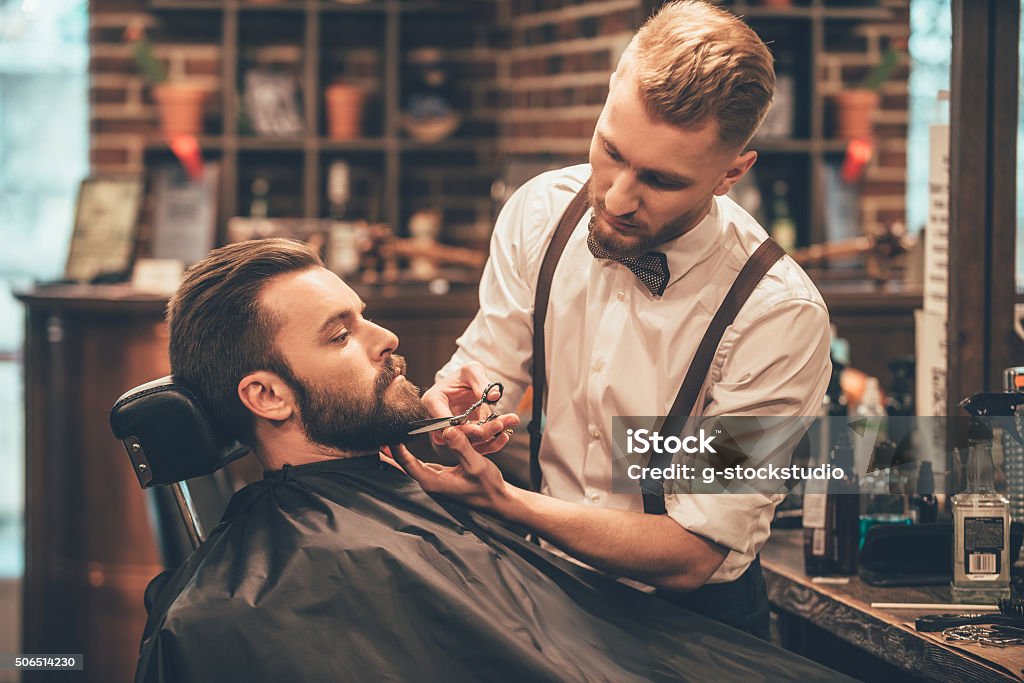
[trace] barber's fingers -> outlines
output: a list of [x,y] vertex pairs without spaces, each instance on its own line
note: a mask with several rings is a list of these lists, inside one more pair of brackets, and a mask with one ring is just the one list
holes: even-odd
[[517,415],[509,413],[498,417],[482,425],[473,425],[474,431],[462,429],[473,446],[478,452],[485,455],[497,452],[507,445],[515,427],[519,425],[519,419]]
[[390,451],[393,458],[402,468],[406,473],[421,484],[426,485],[434,481],[439,475],[439,471],[430,468],[415,456],[403,445],[390,446]]
[[[520,421],[517,415],[513,413],[498,415],[493,419],[480,424],[476,422],[469,422],[456,428],[465,434],[471,443],[478,447],[489,443],[506,430],[513,429],[519,425]],[[435,443],[440,446],[444,446],[443,432],[439,430],[431,433],[435,438]],[[492,452],[497,449],[492,449],[484,452]]]
[[459,463],[469,475],[480,475],[491,463],[475,449],[465,434],[457,428],[449,427],[443,431],[444,445],[459,457]]
[[469,362],[460,368],[460,377],[478,398],[490,382],[486,370],[483,365],[477,362]]

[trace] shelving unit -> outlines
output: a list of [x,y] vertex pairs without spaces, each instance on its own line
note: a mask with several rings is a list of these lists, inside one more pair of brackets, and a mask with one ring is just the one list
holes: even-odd
[[[792,7],[781,9],[766,7],[753,0],[727,0],[721,4],[744,18],[767,43],[777,58],[777,72],[782,73],[790,63],[795,82],[794,110],[795,114],[794,135],[788,138],[757,138],[751,146],[761,154],[755,170],[761,173],[758,184],[766,204],[770,204],[772,180],[784,177],[790,184],[789,205],[798,229],[798,246],[823,242],[826,238],[826,196],[825,177],[827,164],[841,162],[848,142],[832,137],[828,117],[828,93],[823,92],[820,81],[829,32],[859,22],[884,22],[893,20],[893,12],[889,8],[857,2],[836,2],[832,0],[795,0]],[[808,189],[806,193],[794,193],[796,187]]]
[[[269,174],[286,180],[286,187],[272,185],[271,194],[298,192],[297,197],[272,197],[280,209],[293,208],[296,212],[286,217],[321,217],[326,215],[326,172],[331,161],[343,159],[353,166],[353,192],[360,177],[371,196],[353,198],[352,207],[365,209],[365,215],[354,215],[384,222],[402,233],[410,209],[399,195],[408,152],[433,151],[486,158],[495,150],[494,138],[456,136],[436,143],[420,143],[403,135],[400,116],[401,80],[405,30],[429,17],[458,14],[465,22],[490,10],[490,3],[383,0],[353,4],[323,0],[150,0],[150,6],[170,33],[179,18],[201,12],[220,22],[221,78],[223,85],[219,94],[219,116],[208,126],[222,133],[198,138],[204,155],[221,163],[221,190],[218,214],[221,232],[230,217],[248,214],[247,198],[255,164],[265,166]],[[296,67],[304,132],[299,136],[277,137],[246,134],[240,125],[242,81],[250,52],[269,46],[302,52]],[[378,72],[363,81],[378,88],[367,107],[365,137],[352,140],[331,140],[326,133],[324,90],[340,65],[336,59],[341,47],[376,52]],[[146,142],[147,164],[170,154],[165,141],[157,135]]]

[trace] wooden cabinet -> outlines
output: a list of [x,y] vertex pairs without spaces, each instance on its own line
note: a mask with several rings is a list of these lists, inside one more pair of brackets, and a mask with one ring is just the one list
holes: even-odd
[[[162,569],[143,494],[120,443],[111,434],[107,415],[115,400],[127,389],[169,372],[163,298],[120,294],[122,289],[80,286],[43,289],[18,295],[27,308],[25,362],[26,410],[26,545],[24,590],[23,651],[29,653],[82,653],[85,658],[84,680],[100,683],[131,681],[145,619],[143,592],[150,579]],[[455,340],[477,310],[476,290],[453,292],[443,297],[428,295],[422,288],[361,290],[370,317],[400,335],[400,352],[408,358],[410,380],[429,387],[435,370],[452,355]],[[25,680],[65,680],[66,672],[26,673]]]
[[[162,569],[141,491],[120,444],[111,434],[106,416],[117,397],[126,389],[167,372],[166,333],[158,301],[123,302],[81,297],[73,290],[61,294],[51,291],[20,297],[27,307],[25,346],[26,427],[25,565],[23,615],[23,651],[29,653],[82,653],[85,659],[84,680],[107,683],[131,680],[145,617],[142,596],[148,581]],[[61,680],[62,672],[25,673],[25,680]]]

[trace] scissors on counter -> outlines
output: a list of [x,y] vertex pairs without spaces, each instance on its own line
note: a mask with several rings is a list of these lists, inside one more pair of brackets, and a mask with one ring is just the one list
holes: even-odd
[[[469,421],[469,416],[482,405],[487,404],[491,412],[489,416],[476,424],[483,424],[496,418],[498,414],[492,408],[501,398],[503,394],[503,385],[499,382],[491,382],[484,390],[480,398],[463,413],[455,416],[432,418],[411,422],[408,426],[408,435],[425,433],[449,427],[462,425]],[[491,399],[491,393],[497,391],[497,396]]]

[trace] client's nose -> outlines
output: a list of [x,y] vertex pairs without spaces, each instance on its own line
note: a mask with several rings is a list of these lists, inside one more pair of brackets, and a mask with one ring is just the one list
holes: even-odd
[[381,326],[371,322],[370,325],[374,328],[374,340],[371,348],[371,352],[375,361],[383,360],[395,353],[399,344],[399,339],[395,333]]

